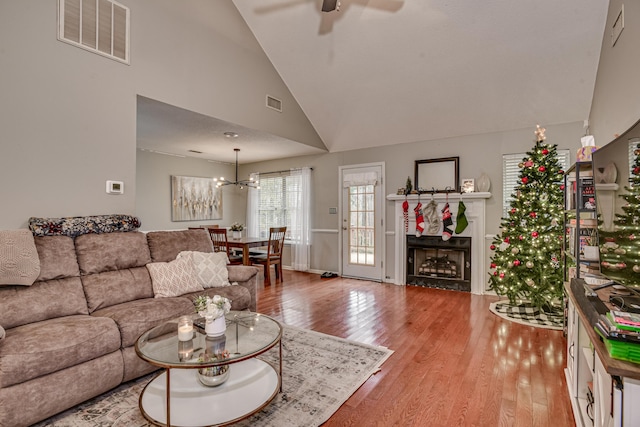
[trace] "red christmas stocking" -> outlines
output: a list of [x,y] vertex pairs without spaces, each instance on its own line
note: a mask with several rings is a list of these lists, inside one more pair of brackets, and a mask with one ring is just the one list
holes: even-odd
[[417,205],[414,209],[414,210],[416,217],[416,237],[421,237],[422,233],[424,230],[424,220],[422,210],[422,205],[419,201]]
[[443,226],[443,231],[442,238],[445,242],[450,239],[453,233],[452,227],[453,223],[448,203],[446,203],[442,211],[443,217],[442,216]]
[[407,200],[405,200],[402,205],[403,211],[404,222],[405,232],[409,231],[408,230],[408,211],[409,205]]

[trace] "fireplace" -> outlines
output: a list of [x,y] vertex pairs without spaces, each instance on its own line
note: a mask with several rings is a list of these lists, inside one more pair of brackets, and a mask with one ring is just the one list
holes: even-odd
[[440,236],[423,236],[419,237],[408,235],[406,249],[407,257],[406,284],[427,287],[431,287],[471,292],[471,237],[451,237],[448,241],[444,241]]
[[[394,202],[394,231],[393,276],[388,278],[390,282],[400,285],[415,284],[422,286],[433,286],[451,289],[463,289],[474,294],[485,294],[488,282],[486,268],[488,264],[487,253],[488,245],[485,230],[485,205],[491,194],[487,192],[460,193],[425,195],[388,195],[387,200]],[[461,199],[466,207],[465,214],[469,224],[462,233],[456,234],[447,242],[443,242],[441,231],[424,237],[430,239],[436,246],[436,253],[413,248],[413,255],[409,256],[409,242],[415,240],[415,216],[412,211],[418,202],[424,204],[430,199],[436,200],[440,212],[448,201],[454,219]],[[464,252],[464,260],[455,257],[447,248],[437,246],[446,243],[458,245]],[[461,280],[443,276],[452,274],[452,266],[451,261],[455,261],[456,274],[461,274]],[[405,227],[403,205],[405,200],[409,203],[408,222]],[[430,274],[434,270],[443,270],[440,277],[434,279]],[[422,276],[430,276],[430,284],[426,284],[428,279]],[[425,264],[420,275],[420,267]],[[413,260],[410,265],[409,258]]]

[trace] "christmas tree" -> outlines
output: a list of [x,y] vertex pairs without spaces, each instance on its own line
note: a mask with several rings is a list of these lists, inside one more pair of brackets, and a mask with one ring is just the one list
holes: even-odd
[[614,231],[599,230],[600,236],[605,243],[600,247],[601,255],[601,269],[609,278],[618,281],[623,284],[637,284],[640,277],[640,246],[637,241],[640,237],[640,143],[634,151],[635,157],[630,179],[630,187],[625,187],[626,193],[619,195],[625,200],[626,205],[622,207],[623,214],[617,214],[614,223]]
[[562,240],[564,228],[562,222],[563,208],[563,177],[564,173],[558,160],[557,146],[545,143],[545,129],[537,126],[535,147],[526,154],[519,166],[521,170],[508,215],[501,220],[501,233],[497,235],[490,247],[492,251],[490,270],[490,288],[500,295],[506,295],[513,306],[526,300],[536,307],[548,310],[562,297],[563,273],[559,261],[562,248]]

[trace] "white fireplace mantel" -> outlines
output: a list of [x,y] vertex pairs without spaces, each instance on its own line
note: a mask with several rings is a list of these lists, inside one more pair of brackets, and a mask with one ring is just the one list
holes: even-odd
[[[470,225],[459,235],[453,235],[463,237],[471,237],[471,293],[476,294],[484,294],[487,280],[485,261],[485,208],[486,200],[492,196],[490,192],[475,192],[473,193],[452,193],[448,195],[448,199],[455,229],[455,219],[457,215],[459,200],[463,201],[466,208],[465,215]],[[406,285],[406,269],[407,263],[406,252],[406,235],[415,233],[415,216],[414,209],[419,200],[424,207],[432,198],[438,203],[438,213],[442,210],[447,200],[447,194],[438,193],[432,196],[431,194],[413,195],[408,196],[391,194],[386,199],[395,202],[394,216],[395,220],[395,254],[394,258],[395,264],[393,283],[400,285]],[[409,203],[408,217],[409,217],[408,231],[405,231],[404,220],[402,205],[406,198]],[[441,235],[442,225],[438,234]]]

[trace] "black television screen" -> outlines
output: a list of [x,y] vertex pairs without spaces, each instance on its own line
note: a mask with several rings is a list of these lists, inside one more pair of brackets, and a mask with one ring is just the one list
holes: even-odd
[[636,124],[633,128],[620,137],[594,152],[592,156],[592,165],[595,184],[596,205],[598,221],[598,244],[601,274],[609,279],[636,290],[640,290],[640,183],[636,183],[634,188],[631,181],[635,177],[640,182],[640,168],[633,170],[637,165],[635,160],[640,152],[638,133],[640,132],[640,125]]

